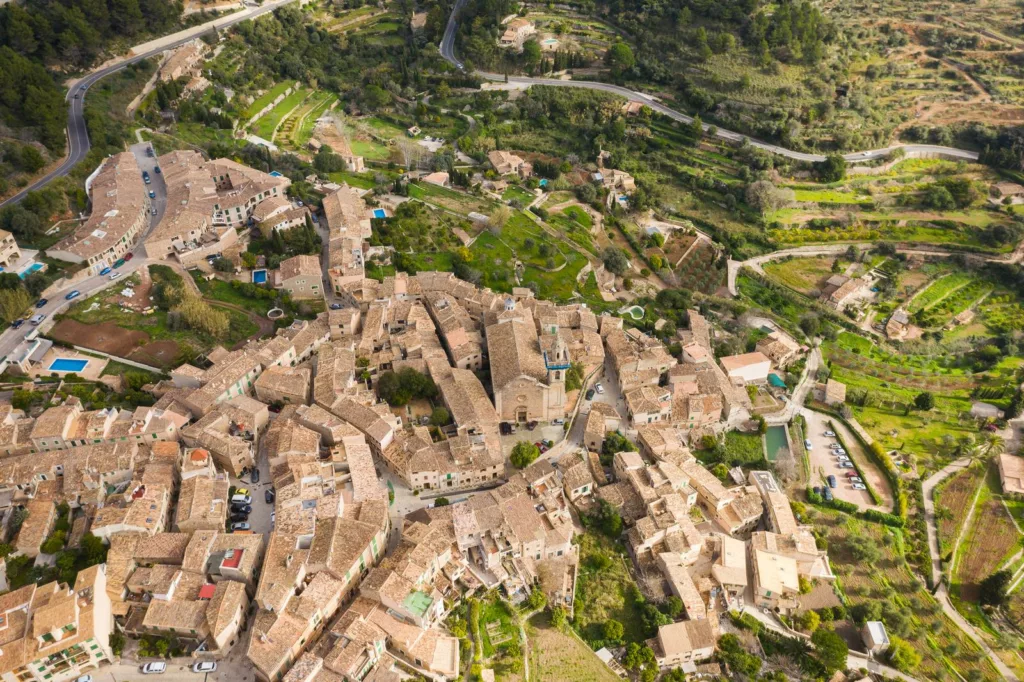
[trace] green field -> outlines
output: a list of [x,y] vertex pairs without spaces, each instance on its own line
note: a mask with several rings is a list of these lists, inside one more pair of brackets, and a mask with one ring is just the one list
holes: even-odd
[[299,88],[284,99],[270,111],[256,122],[255,129],[257,135],[269,141],[273,139],[277,127],[290,112],[301,104],[313,91],[303,88]]
[[257,99],[247,108],[243,114],[245,120],[250,119],[272,102],[281,94],[291,86],[297,83],[290,81],[286,81],[277,84]]

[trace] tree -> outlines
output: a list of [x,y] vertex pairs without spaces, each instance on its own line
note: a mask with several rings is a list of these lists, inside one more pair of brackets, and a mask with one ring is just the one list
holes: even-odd
[[83,537],[80,543],[80,552],[88,566],[104,563],[107,555],[108,547],[101,539],[91,533],[87,533]]
[[603,635],[606,640],[617,641],[622,639],[624,635],[624,627],[622,623],[613,619],[609,619],[604,623],[603,630]]
[[848,647],[847,642],[830,628],[819,628],[813,633],[811,640],[815,647],[815,657],[827,668],[829,678],[836,670],[845,670],[847,665]]
[[248,269],[256,268],[257,258],[256,254],[247,251],[241,253],[241,261],[244,267]]
[[522,55],[524,63],[528,68],[533,68],[540,64],[542,55],[542,51],[539,43],[534,37],[524,41]]
[[935,405],[934,395],[929,392],[921,392],[914,399],[914,404],[916,408],[923,411],[927,411],[933,409]]
[[489,228],[500,234],[501,230],[504,228],[511,216],[511,212],[508,206],[502,205],[498,205],[489,216],[488,223]]
[[433,399],[437,394],[437,388],[432,379],[428,376],[410,367],[404,367],[396,373],[390,370],[381,374],[378,378],[376,387],[378,396],[393,406],[402,406],[415,399]]
[[528,441],[519,441],[513,448],[510,457],[511,464],[517,468],[524,469],[536,460],[540,454],[539,448],[534,444]]
[[213,268],[219,272],[229,273],[234,271],[234,265],[228,258],[220,257],[213,261]]
[[623,528],[623,521],[617,509],[606,500],[602,499],[598,502],[597,511],[588,518],[607,536],[614,539],[621,535]]
[[763,214],[769,213],[784,207],[794,199],[795,195],[793,190],[777,187],[771,182],[767,180],[760,180],[752,183],[746,188],[746,200],[749,205]]
[[536,611],[544,608],[547,604],[547,598],[543,590],[535,586],[532,590],[526,601],[527,607],[532,611]]
[[912,673],[920,664],[923,659],[913,645],[899,637],[891,636],[889,648],[887,652],[887,657],[890,664],[897,669],[905,673]]
[[438,406],[433,409],[430,418],[430,425],[439,427],[448,424],[451,420],[451,416],[448,410],[444,407]]
[[795,617],[795,623],[802,631],[813,633],[818,629],[821,619],[818,613],[812,610],[808,610]]
[[564,631],[567,625],[568,619],[568,615],[566,610],[562,605],[558,605],[551,608],[550,615],[551,625],[556,629],[560,631]]
[[604,251],[602,255],[602,261],[607,270],[617,275],[621,275],[625,272],[629,265],[628,258],[623,250],[614,246],[609,246]]
[[584,374],[585,368],[582,362],[576,362],[571,364],[565,375],[565,390],[568,392],[580,389],[583,384]]
[[64,548],[66,534],[65,531],[60,530],[56,530],[41,544],[40,551],[45,554],[55,554]]
[[20,287],[16,289],[0,289],[0,320],[7,323],[12,322],[20,317],[25,310],[31,303],[32,297],[28,291]]
[[450,506],[450,500],[445,497],[439,497],[434,500],[434,506],[439,507]]
[[842,181],[845,177],[847,165],[845,158],[841,154],[834,153],[828,155],[825,160],[814,164],[814,168],[820,181],[826,183],[832,183]]
[[1000,606],[1004,604],[1008,598],[1006,590],[1012,578],[1012,574],[1010,570],[1001,570],[993,573],[986,577],[980,584],[979,599],[980,603],[985,605]]
[[611,68],[613,75],[620,76],[635,65],[635,58],[630,46],[621,41],[616,41],[608,50],[605,55],[605,63]]

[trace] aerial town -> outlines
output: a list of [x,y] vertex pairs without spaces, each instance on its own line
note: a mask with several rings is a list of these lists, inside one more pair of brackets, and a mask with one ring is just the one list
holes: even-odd
[[688,2],[512,3],[500,0],[333,2],[317,0],[0,0],[0,682],[241,682],[803,682],[1020,682],[1024,675],[1024,108],[1020,7],[1011,3],[833,5],[797,0],[707,6]]

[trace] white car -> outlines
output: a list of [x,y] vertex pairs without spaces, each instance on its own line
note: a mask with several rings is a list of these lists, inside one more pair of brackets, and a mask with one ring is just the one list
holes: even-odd
[[217,667],[217,663],[212,661],[203,661],[197,662],[191,667],[192,672],[197,673],[206,673],[216,671]]
[[142,674],[161,674],[167,671],[167,664],[164,662],[152,662],[144,665],[140,669]]
[[604,389],[602,384],[598,382],[595,386],[595,389],[599,395],[604,393]]
[[840,455],[838,456],[837,457],[837,461],[842,462],[846,462],[850,461],[849,457],[848,457],[844,455]]
[[848,461],[841,461],[837,463],[840,468],[854,468],[854,466],[852,462]]
[[122,273],[118,271],[115,271],[109,275],[109,280],[114,280],[120,277]]
[[856,490],[866,490],[866,486],[864,484],[860,483],[852,483],[852,488]]
[[812,444],[810,440],[811,439],[805,439],[805,443],[804,444],[807,451],[812,450]]
[[825,437],[835,437],[836,435],[834,432],[830,431],[825,431],[824,434]]
[[76,679],[75,682],[92,682],[92,678],[91,675],[83,675]]

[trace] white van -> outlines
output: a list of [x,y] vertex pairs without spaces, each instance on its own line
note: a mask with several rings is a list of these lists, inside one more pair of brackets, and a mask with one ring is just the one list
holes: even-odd
[[251,497],[247,495],[243,495],[235,494],[231,499],[231,504],[243,504],[247,505],[251,504]]
[[30,323],[34,326],[38,326],[46,317],[46,313],[42,313],[35,315],[30,319]]

